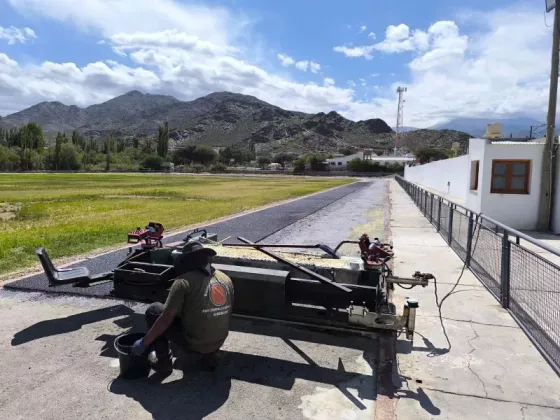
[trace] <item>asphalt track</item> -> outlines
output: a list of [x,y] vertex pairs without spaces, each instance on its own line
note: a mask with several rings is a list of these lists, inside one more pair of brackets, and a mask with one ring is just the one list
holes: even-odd
[[[237,237],[242,236],[254,242],[259,242],[279,231],[337,201],[370,185],[370,182],[357,182],[351,184],[310,196],[281,205],[265,209],[206,226],[209,232],[218,234],[218,239],[232,237],[225,243],[237,243]],[[10,289],[56,293],[75,294],[84,296],[105,297],[113,287],[111,282],[102,283],[86,288],[80,288],[70,285],[66,285],[53,288],[48,286],[48,282],[44,274],[24,278],[5,285],[4,287]],[[92,275],[110,271],[125,258],[128,249],[120,249],[74,265],[87,267]],[[176,242],[182,240],[186,235],[182,233],[165,238],[164,243]]]

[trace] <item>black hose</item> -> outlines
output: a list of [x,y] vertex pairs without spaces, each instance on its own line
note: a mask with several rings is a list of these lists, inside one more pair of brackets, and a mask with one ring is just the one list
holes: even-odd
[[467,262],[472,255],[474,254],[478,241],[481,227],[481,223],[478,222],[479,217],[478,214],[475,223],[475,229],[477,229],[476,238],[475,242],[471,250],[470,256],[468,255],[465,256],[465,261],[462,268],[461,272],[456,282],[452,288],[440,301],[439,298],[437,288],[437,280],[434,275],[434,289],[436,304],[438,308],[438,312],[441,326],[446,339],[448,344],[447,353],[451,350],[452,345],[449,338],[444,325],[442,313],[442,307],[445,300],[453,294],[455,290],[458,286],[461,280],[467,266]]

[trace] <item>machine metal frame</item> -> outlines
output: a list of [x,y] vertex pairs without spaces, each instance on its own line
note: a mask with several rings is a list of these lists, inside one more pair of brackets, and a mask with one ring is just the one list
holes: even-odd
[[[235,295],[233,311],[235,316],[317,328],[341,330],[362,335],[372,335],[379,331],[405,332],[407,339],[413,340],[418,302],[413,299],[408,299],[400,316],[390,301],[390,293],[394,284],[427,287],[433,275],[417,272],[410,278],[394,277],[387,263],[392,257],[392,244],[382,244],[386,251],[372,249],[371,253],[363,245],[364,238],[369,242],[366,234],[359,241],[344,241],[334,250],[324,244],[310,245],[288,245],[256,244],[243,238],[237,238],[243,244],[228,244],[227,247],[249,247],[257,250],[270,258],[257,261],[224,256],[214,257],[213,266],[228,275],[234,283]],[[60,270],[54,266],[43,248],[38,248],[37,253],[52,287],[71,284],[77,287],[91,287],[100,282],[113,281],[110,297],[145,302],[164,301],[172,283],[177,276],[173,264],[174,255],[182,252],[182,248],[192,241],[214,246],[218,244],[216,235],[210,235],[205,229],[190,232],[181,244],[173,247],[130,248],[128,256],[112,271],[93,276],[83,267]],[[321,249],[325,255],[317,258],[314,265],[294,263],[287,258],[262,248]],[[361,258],[350,259],[344,268],[329,268],[328,260],[348,259],[336,253],[344,243],[360,244]],[[372,255],[384,255],[381,265],[372,264]]]

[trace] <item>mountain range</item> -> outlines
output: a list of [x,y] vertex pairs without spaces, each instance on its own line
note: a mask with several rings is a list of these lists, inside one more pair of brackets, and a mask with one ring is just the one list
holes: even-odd
[[[121,138],[131,138],[135,136],[154,136],[159,125],[168,122],[172,148],[185,144],[204,144],[216,147],[221,147],[253,143],[258,153],[273,153],[284,151],[296,153],[319,152],[333,152],[345,147],[372,148],[377,151],[385,151],[393,148],[394,142],[394,131],[381,119],[372,119],[355,122],[345,118],[336,112],[312,114],[285,110],[250,96],[227,92],[218,92],[190,101],[181,101],[171,96],[146,94],[135,90],[102,103],[83,108],[58,102],[43,102],[0,119],[0,127],[6,129],[23,126],[29,122],[36,122],[42,127],[48,138],[58,131],[69,132],[76,130],[86,137],[102,137],[110,135]],[[469,134],[447,130],[419,130],[401,134],[401,145],[413,150],[420,147],[440,147],[449,148],[453,142],[458,141],[464,146],[468,142]]]
[[486,132],[487,124],[492,123],[501,123],[503,127],[503,137],[524,138],[529,137],[532,125],[535,132],[536,127],[540,127],[535,133],[537,137],[544,136],[544,123],[533,118],[527,117],[517,117],[519,118],[499,119],[473,118],[457,118],[445,123],[436,125],[430,128],[439,130],[442,129],[448,129],[466,132],[476,137],[482,137]]

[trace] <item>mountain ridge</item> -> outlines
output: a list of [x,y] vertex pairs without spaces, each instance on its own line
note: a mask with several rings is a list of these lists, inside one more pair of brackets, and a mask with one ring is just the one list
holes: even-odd
[[[46,133],[65,132],[76,130],[85,136],[97,137],[112,136],[124,138],[135,136],[154,136],[159,125],[168,122],[172,149],[185,144],[204,144],[215,147],[252,144],[258,153],[274,153],[285,151],[296,153],[319,152],[333,152],[345,147],[370,148],[380,151],[393,149],[394,131],[383,120],[378,118],[356,121],[347,119],[335,111],[313,114],[286,110],[251,96],[228,92],[217,92],[189,101],[182,101],[172,96],[144,93],[134,90],[101,103],[82,108],[75,105],[66,105],[57,101],[39,103],[21,111],[0,118],[0,127],[6,129],[22,126],[30,122],[37,122]],[[413,131],[401,135],[404,144],[409,144],[415,147],[442,147],[449,148],[454,141],[458,141],[464,145],[469,136],[465,133],[454,133],[448,138],[442,138],[438,132],[422,131],[420,136]],[[407,137],[422,138],[422,141],[407,141]]]
[[[517,117],[515,118],[456,118],[444,123],[435,125],[429,128],[438,130],[445,129],[449,129],[467,132],[476,137],[482,137],[486,132],[487,123],[501,123],[503,127],[503,137],[523,138],[528,137],[531,131],[530,127],[540,126],[545,124],[532,117]],[[541,131],[539,135],[544,135]]]

